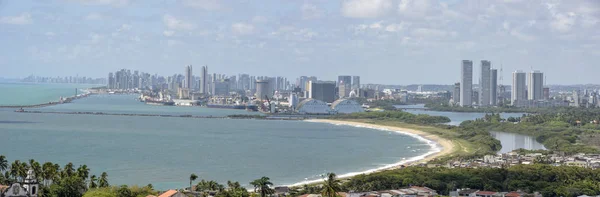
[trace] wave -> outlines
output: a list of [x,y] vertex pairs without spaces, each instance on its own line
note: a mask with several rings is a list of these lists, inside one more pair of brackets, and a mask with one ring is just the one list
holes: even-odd
[[[391,164],[384,165],[384,166],[359,172],[352,172],[340,175],[338,175],[338,178],[347,178],[363,174],[368,174],[385,170],[400,166],[406,164],[416,162],[422,160],[431,155],[441,152],[442,150],[441,146],[437,143],[433,141],[416,134],[400,130],[392,130],[385,128],[373,126],[361,125],[357,125],[349,123],[341,123],[319,122],[307,120],[307,122],[322,123],[331,124],[339,126],[350,126],[360,128],[364,128],[383,131],[390,132],[394,132],[400,134],[409,136],[417,139],[422,142],[424,142],[431,147],[430,151],[424,154],[406,159],[407,158],[402,158],[402,160],[398,162]],[[312,180],[308,180],[292,184],[286,186],[301,186],[307,184],[312,184],[324,181],[321,179],[314,179]],[[318,177],[319,175],[315,175]]]

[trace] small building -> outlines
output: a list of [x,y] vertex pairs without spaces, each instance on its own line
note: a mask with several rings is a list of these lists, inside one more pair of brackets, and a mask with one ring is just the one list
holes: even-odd
[[4,186],[3,189],[0,186],[0,197],[37,197],[38,195],[39,187],[37,179],[36,179],[34,171],[31,169],[27,172],[27,176],[25,179],[23,183],[15,183],[13,184],[9,187]]
[[187,197],[186,195],[182,193],[175,190],[169,190],[159,195],[158,197]]
[[333,110],[334,111],[341,114],[346,114],[353,113],[364,112],[364,110],[361,105],[357,102],[353,100],[345,99],[340,99],[331,104],[333,105],[331,106]]
[[331,114],[332,112],[331,108],[324,102],[319,100],[313,99],[308,99],[304,100],[298,104],[297,109],[298,113],[303,114]]

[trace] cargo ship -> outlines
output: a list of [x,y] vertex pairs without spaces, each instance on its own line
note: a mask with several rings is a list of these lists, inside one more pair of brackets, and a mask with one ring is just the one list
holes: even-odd
[[160,101],[150,100],[146,99],[145,102],[146,104],[153,105],[159,105],[170,106],[174,106],[175,104],[175,102],[173,101]]
[[206,107],[211,108],[231,109],[245,110],[252,111],[258,111],[258,107],[255,105],[236,104],[207,104]]

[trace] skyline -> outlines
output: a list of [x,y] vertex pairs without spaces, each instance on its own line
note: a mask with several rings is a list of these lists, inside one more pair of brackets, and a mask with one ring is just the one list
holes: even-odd
[[[234,0],[133,1],[127,0],[66,0],[43,2],[30,0],[16,2],[0,1],[0,40],[8,46],[0,49],[0,67],[3,71],[0,77],[21,78],[31,75],[106,77],[106,73],[122,68],[166,75],[180,73],[185,65],[212,67],[210,72],[232,75],[239,73],[270,76],[282,76],[293,79],[299,76],[314,76],[325,79],[335,79],[340,75],[360,75],[363,83],[390,84],[453,84],[460,81],[460,63],[463,59],[475,61],[489,60],[494,69],[502,68],[503,84],[510,84],[511,73],[516,70],[541,70],[548,78],[547,84],[583,84],[594,83],[594,73],[600,73],[600,67],[596,61],[600,56],[599,36],[594,33],[599,30],[600,6],[598,1],[560,1],[548,0],[530,1],[510,0],[489,2],[448,0],[443,1],[373,0],[268,2],[265,6]],[[480,69],[475,65],[473,78],[479,78]],[[191,74],[199,77],[198,69]]]

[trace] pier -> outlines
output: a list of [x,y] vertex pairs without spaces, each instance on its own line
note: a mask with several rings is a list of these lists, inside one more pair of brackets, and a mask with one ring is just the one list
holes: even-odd
[[95,94],[93,93],[84,93],[86,94],[82,94],[70,97],[64,98],[60,101],[56,101],[45,103],[40,104],[24,105],[9,105],[1,106],[0,104],[0,108],[13,108],[17,109],[30,108],[38,108],[56,105],[60,104],[69,103],[77,99],[85,98],[89,96]]

